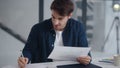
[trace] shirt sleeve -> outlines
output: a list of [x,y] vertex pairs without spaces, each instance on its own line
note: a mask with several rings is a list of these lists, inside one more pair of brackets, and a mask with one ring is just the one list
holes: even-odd
[[37,33],[38,35],[37,31],[38,33],[36,26],[37,25],[34,25],[31,30],[26,43],[24,48],[23,49],[23,54],[25,58],[26,56],[29,60],[29,63],[32,59],[33,54],[32,56],[33,53],[33,49],[34,51],[37,46],[37,40],[38,42],[37,37]]

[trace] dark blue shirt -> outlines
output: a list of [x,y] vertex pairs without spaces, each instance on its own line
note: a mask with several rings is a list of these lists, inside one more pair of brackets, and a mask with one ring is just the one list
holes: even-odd
[[[53,49],[54,45],[53,47],[54,43],[56,34],[53,28],[52,22],[51,19],[47,19],[49,20],[46,20],[40,23],[34,25],[32,28],[30,33],[26,44],[23,50],[23,55],[28,58],[29,58],[29,59],[31,62],[32,63],[46,62],[51,61],[48,58],[48,57]],[[85,29],[82,23],[77,21],[73,19],[69,19],[66,25],[62,34],[63,41],[63,45],[65,46],[78,47],[88,47],[88,44],[85,32]]]

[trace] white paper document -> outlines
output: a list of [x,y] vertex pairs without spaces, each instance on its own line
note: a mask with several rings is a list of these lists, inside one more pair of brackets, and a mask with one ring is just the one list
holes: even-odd
[[68,47],[62,46],[64,47],[60,46],[55,46],[53,50],[49,56],[48,58],[50,58],[54,60],[58,60],[71,61],[76,61],[76,58],[82,56],[87,56],[89,52],[91,49],[90,47]]

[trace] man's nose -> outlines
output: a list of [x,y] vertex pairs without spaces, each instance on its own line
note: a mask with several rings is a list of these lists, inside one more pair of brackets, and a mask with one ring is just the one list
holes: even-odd
[[54,25],[58,25],[59,23],[58,19],[57,21],[56,19],[54,22]]

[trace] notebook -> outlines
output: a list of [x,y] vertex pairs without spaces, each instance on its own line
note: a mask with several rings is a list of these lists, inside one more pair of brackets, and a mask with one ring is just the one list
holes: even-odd
[[71,64],[67,65],[58,65],[57,68],[102,68],[102,67],[92,64],[85,65],[81,64]]

